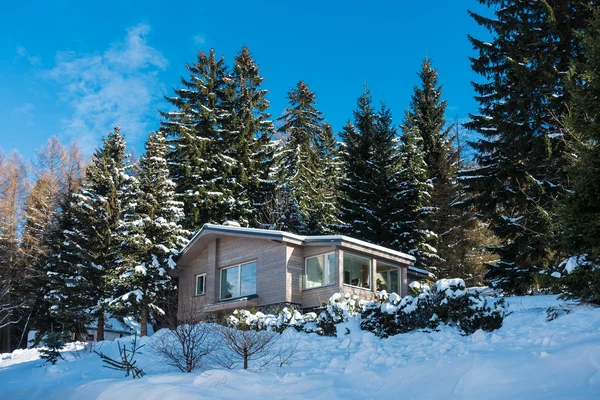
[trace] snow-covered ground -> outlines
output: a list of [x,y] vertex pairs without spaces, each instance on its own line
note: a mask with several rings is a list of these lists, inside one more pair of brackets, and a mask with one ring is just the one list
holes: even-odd
[[[0,356],[0,399],[138,399],[299,399],[314,398],[327,400],[342,399],[471,399],[600,399],[600,309],[582,306],[550,322],[546,322],[546,307],[560,303],[555,296],[509,297],[511,313],[500,330],[490,333],[479,331],[471,336],[461,336],[456,329],[446,327],[437,332],[416,332],[383,339],[356,329],[352,322],[348,323],[351,333],[338,338],[329,338],[286,331],[286,335],[299,338],[302,349],[291,364],[261,372],[216,369],[185,374],[163,365],[155,359],[147,346],[137,362],[149,375],[141,379],[125,378],[122,373],[103,368],[99,356],[80,350],[65,352],[66,361],[60,361],[54,366],[43,366],[36,350],[22,350]],[[112,356],[117,354],[116,342],[100,343],[102,351]],[[121,339],[122,343],[130,344],[128,339]]]

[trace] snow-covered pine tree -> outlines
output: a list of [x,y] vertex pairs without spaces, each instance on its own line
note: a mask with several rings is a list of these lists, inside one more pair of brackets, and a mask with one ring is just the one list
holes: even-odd
[[469,40],[479,55],[471,59],[473,70],[484,77],[486,82],[473,82],[479,104],[479,114],[471,116],[472,120],[466,126],[482,136],[473,145],[477,152],[478,168],[467,173],[463,178],[472,194],[471,199],[490,222],[492,231],[500,238],[501,244],[494,249],[500,260],[488,266],[487,280],[493,285],[514,293],[523,293],[533,286],[535,273],[560,260],[560,251],[554,239],[556,224],[555,206],[557,198],[565,194],[568,187],[565,171],[567,162],[566,146],[571,140],[568,133],[563,130],[560,121],[568,113],[569,93],[565,91],[566,79],[571,60],[582,57],[576,32],[581,31],[590,15],[588,4],[577,1],[548,0],[537,2],[526,2],[518,0],[479,0],[494,10],[495,16],[491,17],[470,13],[476,22],[491,32],[492,40],[484,41],[470,36]]
[[199,51],[196,63],[186,66],[190,75],[189,79],[181,78],[183,88],[175,89],[175,96],[166,99],[175,108],[173,112],[160,112],[164,119],[161,124],[161,129],[170,139],[172,150],[169,154],[169,163],[178,198],[184,205],[185,218],[183,222],[184,228],[193,231],[200,228],[204,223],[221,223],[229,212],[229,205],[233,198],[230,192],[223,192],[229,189],[223,184],[227,174],[231,173],[233,162],[224,163],[220,153],[224,147],[222,131],[224,122],[232,116],[231,104],[234,91],[233,86],[233,78],[228,74],[224,58],[217,59],[215,51],[211,50],[209,54]]
[[415,265],[426,269],[435,274],[438,272],[434,265],[439,258],[437,251],[432,244],[436,238],[435,233],[429,230],[430,220],[434,211],[431,206],[431,193],[433,186],[428,178],[428,172],[424,157],[424,153],[422,145],[422,138],[417,128],[412,124],[408,113],[403,128],[403,133],[399,152],[400,156],[400,169],[398,173],[399,189],[397,196],[400,205],[398,209],[401,219],[398,229],[399,235],[395,247],[416,257]]
[[323,127],[320,131],[316,145],[317,158],[318,162],[315,172],[313,183],[316,193],[314,204],[314,210],[307,220],[307,232],[310,234],[331,234],[336,233],[341,222],[339,218],[339,211],[337,202],[339,187],[341,181],[342,165],[339,154],[339,146],[331,125],[324,123]]
[[219,222],[229,219],[238,221],[243,226],[258,226],[265,203],[274,186],[269,178],[272,157],[272,147],[270,143],[274,130],[268,111],[269,103],[266,97],[268,91],[261,88],[264,79],[248,48],[244,46],[235,58],[231,79],[233,87],[233,95],[229,102],[230,110],[221,134],[222,146],[219,156],[223,164],[231,164],[223,184],[231,193],[228,211]]
[[323,225],[315,220],[320,186],[316,181],[322,179],[321,168],[317,146],[323,131],[323,122],[322,113],[315,108],[316,102],[316,96],[303,81],[299,81],[296,86],[288,92],[289,105],[282,116],[278,119],[281,123],[278,132],[281,138],[282,145],[277,154],[276,161],[276,168],[277,182],[276,193],[284,193],[285,195],[271,200],[285,202],[279,207],[287,210],[281,214],[281,220],[276,223],[279,229],[306,234],[316,234],[317,225]]
[[432,213],[427,228],[437,234],[437,241],[433,243],[438,251],[439,258],[433,264],[440,278],[451,277],[458,277],[457,272],[454,267],[458,261],[454,258],[454,245],[457,241],[458,218],[460,211],[450,205],[456,200],[457,192],[457,186],[454,178],[458,170],[458,154],[452,143],[455,137],[451,135],[451,127],[447,126],[445,118],[446,101],[441,99],[442,93],[442,87],[438,85],[438,74],[429,59],[425,57],[419,74],[420,84],[414,88],[408,113],[412,125],[421,137],[421,145],[423,149],[423,155],[427,171],[427,178],[432,183],[431,198]]
[[[123,206],[122,202],[125,186],[128,180],[126,144],[118,126],[103,141],[103,145],[96,150],[86,170],[86,182],[72,198],[71,204],[77,210],[67,223],[71,228],[63,229],[62,234],[67,234],[66,243],[60,243],[55,257],[62,258],[68,251],[69,257],[73,257],[71,268],[76,267],[76,273],[67,272],[67,276],[59,278],[59,286],[55,287],[50,286],[50,290],[56,290],[57,294],[68,292],[68,301],[75,298],[87,307],[86,311],[91,319],[97,321],[97,340],[104,340],[104,331],[105,313],[110,295],[109,281],[114,275],[115,270],[123,260],[122,248],[118,235],[118,230],[121,224]],[[60,245],[67,246],[67,251],[60,251]],[[62,273],[52,270],[46,273]],[[60,282],[66,282],[62,287]]]
[[163,133],[151,133],[147,141],[144,156],[140,159],[139,174],[130,180],[125,190],[126,201],[122,225],[120,229],[122,245],[125,251],[123,261],[118,268],[111,283],[114,297],[111,303],[111,309],[116,315],[133,317],[141,323],[141,336],[147,336],[147,327],[152,314],[161,315],[167,298],[176,288],[176,284],[166,273],[175,266],[173,258],[186,243],[190,233],[181,229],[180,222],[183,218],[183,204],[175,199],[175,184],[169,177],[167,158],[170,146]]
[[48,253],[44,259],[43,272],[44,273],[41,304],[36,316],[35,327],[41,334],[52,331],[72,332],[77,340],[86,340],[85,326],[93,321],[93,317],[88,311],[94,300],[89,298],[88,271],[92,261],[87,250],[90,243],[88,228],[81,223],[87,220],[86,215],[93,211],[87,198],[77,192],[66,195],[60,203],[60,212],[55,216],[55,220],[49,233],[47,243]]
[[400,183],[397,179],[398,165],[396,129],[392,126],[391,113],[384,105],[378,114],[373,108],[371,94],[365,87],[364,93],[359,97],[357,107],[354,113],[354,124],[348,122],[341,134],[343,141],[341,155],[343,163],[343,178],[340,188],[340,196],[339,200],[342,225],[340,227],[340,232],[377,244],[398,248],[398,218],[402,216],[396,212],[400,207],[397,195]]

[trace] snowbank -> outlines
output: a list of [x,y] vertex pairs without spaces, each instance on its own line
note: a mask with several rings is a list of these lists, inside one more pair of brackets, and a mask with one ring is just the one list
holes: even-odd
[[[177,372],[154,359],[149,348],[144,348],[138,363],[149,375],[139,380],[125,379],[120,372],[104,369],[98,355],[73,350],[65,353],[66,361],[60,361],[54,366],[42,366],[35,349],[0,355],[0,398],[13,399],[58,398],[115,400],[128,398],[159,399],[239,399],[243,398],[330,399],[408,398],[493,399],[596,399],[600,391],[600,308],[578,307],[568,314],[547,323],[545,309],[560,304],[555,296],[509,297],[508,302],[512,313],[506,317],[502,328],[490,333],[479,331],[470,336],[462,336],[456,329],[443,327],[439,332],[413,332],[380,340],[371,333],[349,327],[350,335],[342,333],[337,337],[324,337],[287,330],[285,334],[300,341],[301,350],[291,364],[264,372],[254,372],[238,370],[211,370],[188,374]],[[117,355],[116,342],[99,343],[104,353]],[[125,337],[121,342],[129,343]]]

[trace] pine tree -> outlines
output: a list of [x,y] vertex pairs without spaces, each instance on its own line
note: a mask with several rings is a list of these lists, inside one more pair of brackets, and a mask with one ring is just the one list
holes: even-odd
[[402,216],[397,212],[399,208],[398,199],[399,182],[397,178],[398,168],[396,129],[392,126],[391,113],[384,105],[378,113],[373,109],[370,91],[366,89],[358,100],[357,108],[354,112],[354,124],[348,122],[341,134],[343,142],[341,156],[343,163],[343,179],[341,184],[339,201],[342,224],[339,231],[351,236],[381,245],[398,248],[398,220]]
[[560,206],[560,214],[564,236],[563,241],[568,255],[577,261],[576,268],[566,269],[564,263],[556,269],[560,277],[555,283],[569,297],[600,305],[600,228],[600,207],[598,200],[600,193],[600,104],[598,100],[600,96],[600,7],[595,6],[593,16],[581,37],[584,59],[573,64],[568,87],[573,100],[570,114],[565,119],[565,124],[572,135],[578,139],[575,150],[580,156],[572,158],[569,173],[573,189]]
[[490,31],[493,39],[488,42],[468,37],[479,56],[471,59],[473,70],[487,79],[485,83],[473,83],[480,106],[478,115],[471,115],[472,121],[466,126],[482,136],[473,145],[476,150],[479,167],[463,177],[472,196],[471,200],[490,223],[491,230],[500,238],[500,244],[494,249],[500,260],[490,265],[485,278],[493,285],[515,293],[524,293],[532,286],[535,272],[545,269],[559,258],[559,251],[554,240],[556,217],[553,208],[557,198],[564,195],[569,186],[564,172],[567,161],[565,146],[571,139],[558,122],[566,114],[569,95],[564,89],[570,59],[580,57],[580,48],[575,32],[581,29],[590,12],[586,5],[578,1],[553,1],[533,2],[494,0],[479,0],[494,9],[495,17],[491,18],[471,13],[476,22]]
[[86,216],[90,211],[90,205],[78,191],[64,197],[60,205],[60,211],[56,216],[47,240],[48,253],[44,260],[43,269],[44,273],[41,305],[40,310],[37,314],[35,327],[42,333],[53,331],[72,332],[77,340],[86,340],[85,326],[93,322],[93,316],[87,312],[93,304],[88,295],[88,267],[92,262],[90,255],[87,250],[90,243],[89,232],[82,222],[87,220]]
[[245,226],[258,224],[259,209],[264,205],[266,195],[271,189],[269,179],[270,139],[273,129],[267,110],[269,106],[266,96],[266,91],[260,88],[263,79],[248,49],[244,47],[235,58],[233,72],[229,72],[223,58],[217,60],[213,49],[208,56],[200,51],[196,64],[186,66],[190,72],[190,80],[182,79],[184,88],[175,90],[176,97],[166,99],[177,108],[177,112],[163,112],[162,131],[172,138],[173,150],[170,154],[169,160],[172,175],[177,186],[177,192],[184,204],[185,219],[184,228],[194,230],[206,223],[220,223],[228,219],[235,219]]
[[231,78],[233,82],[233,97],[231,101],[231,113],[225,125],[223,132],[223,148],[221,152],[222,163],[232,162],[231,168],[223,184],[232,191],[231,201],[228,207],[229,211],[222,220],[229,219],[238,221],[241,225],[259,226],[261,213],[269,193],[273,191],[273,185],[268,179],[273,156],[270,144],[274,129],[270,114],[266,111],[269,107],[269,103],[266,98],[267,90],[261,89],[263,78],[248,48],[244,46],[234,59],[234,66]]
[[435,274],[439,273],[434,264],[439,258],[437,251],[432,244],[436,239],[435,233],[428,229],[434,210],[431,206],[431,194],[433,186],[428,178],[428,172],[424,157],[422,138],[417,128],[410,123],[410,115],[408,115],[404,125],[399,152],[400,156],[400,169],[398,173],[399,189],[397,196],[400,205],[396,212],[400,215],[401,219],[398,230],[399,235],[395,246],[416,257],[415,266],[426,269]]
[[58,225],[63,228],[55,233],[54,247],[46,268],[46,275],[50,277],[47,299],[58,302],[62,297],[63,301],[58,318],[70,314],[81,315],[83,307],[86,315],[80,320],[97,321],[97,341],[104,340],[104,329],[105,315],[111,296],[110,280],[114,278],[117,269],[123,261],[124,257],[118,233],[123,219],[123,196],[128,182],[126,144],[118,126],[103,141],[103,145],[94,153],[90,164],[86,169],[86,183],[72,196],[71,201],[62,214],[62,219]]
[[330,234],[337,233],[337,228],[340,224],[339,213],[337,202],[339,187],[341,180],[342,167],[339,152],[339,146],[331,125],[325,123],[320,131],[316,146],[318,166],[315,170],[315,176],[313,180],[316,194],[314,201],[314,209],[307,222],[307,232],[314,234]]
[[165,98],[177,110],[172,112],[163,112],[162,130],[170,138],[173,149],[169,155],[169,163],[173,179],[177,186],[176,191],[179,200],[183,202],[185,216],[184,227],[192,231],[198,229],[205,223],[223,223],[223,216],[227,215],[230,201],[233,197],[228,188],[223,185],[226,174],[231,172],[232,160],[222,158],[219,153],[224,147],[222,135],[223,126],[232,116],[233,79],[227,72],[224,58],[217,59],[215,51],[211,50],[209,54],[199,51],[196,63],[186,66],[190,75],[189,79],[181,78],[183,88],[175,90],[175,97]]
[[452,144],[454,139],[451,133],[451,127],[447,127],[445,118],[446,102],[441,100],[442,88],[438,84],[438,72],[433,68],[430,59],[425,58],[419,73],[420,85],[415,87],[407,117],[411,124],[421,137],[424,161],[427,169],[427,179],[432,183],[431,200],[432,213],[429,219],[428,229],[437,235],[436,247],[439,255],[438,261],[434,262],[434,266],[439,273],[439,278],[455,277],[455,267],[457,260],[453,256],[453,245],[456,241],[458,217],[459,211],[451,206],[452,202],[456,200],[457,190],[454,178],[458,170],[457,153]]
[[162,314],[166,297],[175,290],[175,284],[166,273],[176,265],[173,259],[185,244],[190,233],[182,229],[179,223],[183,218],[183,204],[175,200],[175,184],[170,180],[167,159],[169,145],[164,135],[160,133],[151,133],[146,144],[145,154],[140,161],[140,170],[138,176],[130,180],[125,190],[125,213],[120,231],[125,254],[123,261],[117,269],[111,282],[113,292],[115,297],[111,304],[114,315],[133,317],[141,323],[141,335],[146,336],[151,313]]
[[278,119],[281,123],[278,132],[282,139],[283,143],[277,155],[277,186],[276,191],[286,195],[274,200],[286,200],[282,207],[289,209],[281,215],[285,218],[276,224],[281,229],[304,234],[315,234],[320,224],[316,219],[316,209],[319,187],[315,184],[317,171],[321,168],[317,146],[324,127],[322,113],[315,108],[316,102],[316,96],[302,80],[293,89],[288,92],[290,107],[286,108],[283,116]]

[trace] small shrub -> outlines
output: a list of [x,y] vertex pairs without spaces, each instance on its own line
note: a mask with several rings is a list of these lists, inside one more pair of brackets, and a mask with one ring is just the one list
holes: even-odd
[[97,355],[98,354],[104,363],[104,367],[110,369],[122,371],[126,372],[125,376],[127,377],[131,375],[133,379],[144,377],[145,373],[141,368],[137,367],[137,362],[135,359],[136,354],[142,354],[138,351],[145,346],[137,346],[137,333],[132,340],[130,350],[127,349],[126,345],[120,346],[122,345],[118,342],[120,360],[116,360],[100,352],[94,351]]
[[223,347],[220,352],[217,361],[223,366],[227,368],[235,368],[242,365],[244,369],[248,369],[251,361],[258,362],[258,369],[265,366],[275,359],[277,355],[274,348],[280,335],[278,333],[268,330],[253,330],[246,326],[239,325],[236,327],[221,327],[220,331],[223,342]]
[[567,315],[571,310],[568,308],[557,306],[550,306],[546,311],[546,321],[549,322],[554,320],[564,315]]
[[198,318],[199,313],[197,305],[191,301],[181,306],[179,313],[179,324],[171,329],[163,331],[159,334],[155,334],[151,340],[150,345],[156,355],[160,358],[168,365],[177,368],[183,372],[191,372],[204,366],[206,360],[219,346],[219,327],[217,324],[201,322]]
[[45,360],[45,363],[50,363],[54,366],[59,359],[63,359],[62,355],[60,354],[60,350],[65,346],[64,336],[62,332],[53,332],[48,334],[42,339],[42,343],[47,347],[40,350],[41,355],[40,357]]

